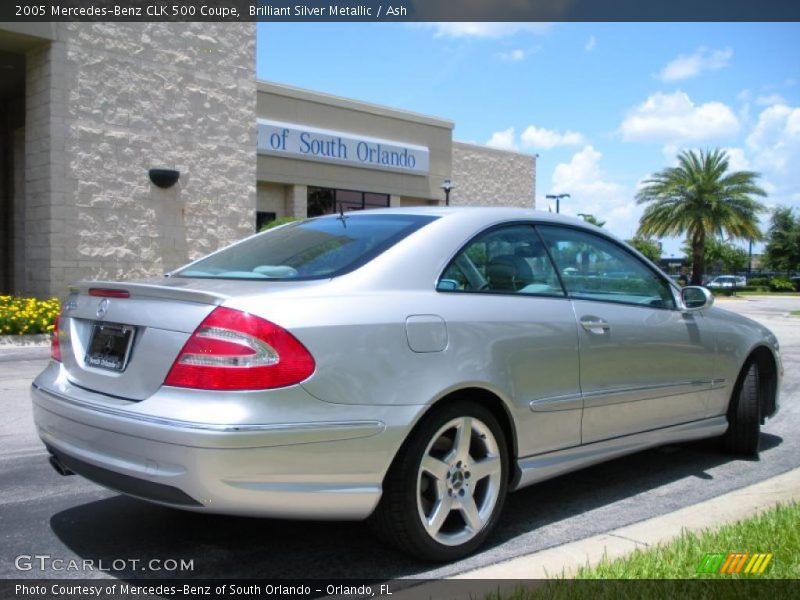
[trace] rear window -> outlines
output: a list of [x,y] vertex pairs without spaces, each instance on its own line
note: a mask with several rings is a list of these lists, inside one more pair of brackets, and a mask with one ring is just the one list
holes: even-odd
[[179,277],[237,279],[304,280],[327,278],[347,273],[365,264],[399,241],[437,218],[429,216],[388,214],[384,215],[358,215],[345,213],[341,216],[329,216],[293,223],[255,236],[187,266],[172,275]]

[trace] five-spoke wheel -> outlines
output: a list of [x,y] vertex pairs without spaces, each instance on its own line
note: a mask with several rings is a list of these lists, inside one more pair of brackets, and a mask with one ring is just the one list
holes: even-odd
[[504,433],[493,414],[483,406],[465,401],[447,405],[430,413],[419,425],[387,475],[382,500],[371,520],[372,527],[385,538],[407,551],[430,560],[453,560],[471,552],[479,546],[494,526],[505,499],[509,458]]
[[481,532],[493,513],[499,496],[502,477],[502,465],[498,443],[490,428],[484,422],[469,416],[465,416],[450,420],[436,432],[425,450],[418,472],[417,489],[417,507],[420,519],[429,535],[439,543],[450,546],[462,544]]

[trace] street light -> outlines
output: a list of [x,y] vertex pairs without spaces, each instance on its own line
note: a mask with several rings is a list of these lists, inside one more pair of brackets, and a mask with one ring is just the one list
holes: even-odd
[[563,198],[569,198],[571,197],[569,193],[565,193],[556,195],[550,194],[546,195],[546,199],[556,199],[556,212],[560,214],[560,200]]
[[449,196],[451,191],[455,186],[450,178],[446,178],[440,187],[444,190],[445,194],[445,205],[449,207]]

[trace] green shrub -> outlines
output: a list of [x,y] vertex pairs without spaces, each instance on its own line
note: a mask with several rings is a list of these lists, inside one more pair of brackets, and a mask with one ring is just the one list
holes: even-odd
[[10,296],[0,296],[0,335],[14,335],[48,333],[52,332],[54,328],[54,323],[60,311],[60,304],[58,299],[40,300],[33,298],[22,298]]
[[748,286],[765,287],[769,285],[769,278],[765,277],[753,277],[748,280]]
[[273,228],[293,222],[299,220],[294,217],[280,217],[266,224],[261,227],[260,232],[266,231]]
[[770,280],[769,283],[770,290],[776,292],[791,292],[795,290],[794,284],[789,280],[785,278],[775,277]]

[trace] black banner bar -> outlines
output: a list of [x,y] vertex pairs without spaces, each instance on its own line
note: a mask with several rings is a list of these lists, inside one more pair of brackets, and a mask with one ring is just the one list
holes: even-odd
[[800,21],[800,2],[793,0],[570,0],[162,0],[3,0],[0,4],[0,22],[47,22],[90,21],[119,22],[171,21],[284,22],[288,21],[327,22],[454,22],[744,22],[748,21],[771,22]]
[[254,579],[228,580],[155,579],[149,580],[84,579],[38,580],[30,579],[0,580],[0,599],[52,600],[92,600],[96,599],[131,600],[179,599],[184,600],[212,599],[217,600],[304,600],[325,597],[341,600],[381,599],[386,600],[480,600],[486,598],[524,600],[555,598],[597,599],[686,598],[769,600],[796,595],[796,580],[781,580],[754,578],[748,580],[711,577],[691,580],[583,580],[565,579],[543,580],[519,580],[463,579],[429,580],[402,579],[383,581],[313,580],[258,580]]

